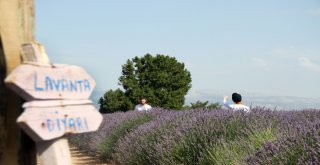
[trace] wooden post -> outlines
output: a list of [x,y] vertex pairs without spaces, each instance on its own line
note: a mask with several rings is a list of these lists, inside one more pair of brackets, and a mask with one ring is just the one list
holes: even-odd
[[25,61],[14,69],[6,78],[5,82],[8,87],[17,93],[28,102],[23,105],[24,111],[17,119],[19,126],[36,142],[41,165],[71,165],[71,159],[68,142],[63,136],[66,134],[80,133],[96,131],[99,127],[102,121],[103,117],[95,108],[92,104],[92,101],[88,100],[95,86],[95,82],[87,72],[80,67],[71,65],[64,65],[50,64],[47,56],[44,52],[44,48],[39,44],[30,43],[23,45],[23,59],[30,59],[31,61]]
[[56,139],[48,141],[37,142],[37,151],[40,156],[40,165],[70,165],[72,164],[69,147],[68,141],[65,137],[61,137]]
[[[72,165],[71,156],[69,146],[67,139],[63,137],[60,137],[53,140],[40,142],[36,142],[37,152],[39,156],[40,164],[41,165]],[[48,57],[42,45],[38,43],[26,43],[22,45],[22,57],[25,61],[23,62],[33,62],[41,64],[49,64],[50,62]]]
[[0,63],[1,75],[0,92],[1,96],[0,103],[0,156],[0,164],[9,165],[26,164],[35,164],[35,154],[32,155],[35,151],[34,143],[23,135],[16,122],[17,117],[21,114],[22,109],[21,107],[23,100],[15,93],[5,87],[3,83],[4,77],[10,73],[15,67],[21,63],[21,44],[25,42],[29,42],[33,41],[34,15],[33,0],[0,0]]
[[[4,77],[10,75],[16,67],[20,66],[22,62],[31,62],[49,65],[49,60],[42,45],[34,42],[33,32],[34,26],[34,0],[0,0],[0,74],[1,78],[0,83],[0,141],[0,164],[9,165],[15,165],[22,164],[26,165],[31,164],[36,164],[34,150],[35,146],[33,141],[28,138],[19,128],[16,121],[23,110],[21,109],[22,104],[25,100],[18,96],[19,92],[15,94],[13,91],[6,88],[3,83]],[[71,165],[71,160],[69,148],[67,140],[63,137],[58,137],[47,141],[37,142],[38,153],[40,156],[40,165]],[[59,99],[69,98],[71,96],[66,93],[58,93]],[[51,99],[56,96],[57,92],[52,95],[48,95],[48,98],[43,99]],[[79,98],[75,97],[76,99],[80,99],[83,97],[80,93]],[[37,95],[31,97],[32,99],[37,98]],[[87,92],[85,97],[89,96]],[[29,99],[29,97],[21,97]],[[102,120],[102,115],[99,119]]]

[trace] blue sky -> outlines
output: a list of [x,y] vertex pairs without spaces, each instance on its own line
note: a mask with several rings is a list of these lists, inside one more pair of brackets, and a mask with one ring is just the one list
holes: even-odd
[[185,63],[192,76],[192,88],[187,97],[198,96],[202,93],[215,93],[223,95],[229,95],[233,92],[239,92],[245,95],[266,96],[295,96],[309,98],[320,98],[320,0],[241,0],[200,0],[196,1],[186,0],[167,0],[157,1],[153,0],[119,1],[100,0],[84,1],[67,0],[45,1],[36,0],[36,39],[45,46],[48,55],[52,62],[79,65],[85,68],[97,82],[97,90],[105,91],[118,88],[118,79],[121,74],[121,66],[129,59],[147,54],[163,54],[176,57],[178,61]]

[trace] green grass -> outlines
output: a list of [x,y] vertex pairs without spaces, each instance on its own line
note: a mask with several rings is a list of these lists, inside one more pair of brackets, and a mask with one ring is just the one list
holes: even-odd
[[258,130],[260,131],[255,131],[251,133],[246,137],[244,137],[241,139],[230,141],[222,140],[218,143],[214,143],[211,147],[208,147],[206,151],[207,151],[205,156],[204,157],[203,161],[200,162],[200,164],[244,164],[243,160],[247,156],[254,153],[257,150],[263,146],[266,142],[276,140],[275,128],[268,127],[270,128],[262,129]]

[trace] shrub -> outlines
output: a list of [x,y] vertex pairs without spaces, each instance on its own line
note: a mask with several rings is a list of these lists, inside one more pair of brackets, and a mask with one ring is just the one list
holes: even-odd
[[297,164],[319,164],[320,152],[320,111],[315,109],[311,110],[295,111],[278,111],[262,108],[253,108],[251,113],[239,112],[235,112],[221,109],[209,110],[198,109],[182,111],[172,111],[159,108],[147,113],[132,112],[108,114],[104,115],[104,120],[102,125],[98,131],[93,133],[76,135],[76,138],[72,140],[74,144],[100,156],[107,160],[111,158],[114,163],[121,164],[157,164],[161,165],[186,164]]

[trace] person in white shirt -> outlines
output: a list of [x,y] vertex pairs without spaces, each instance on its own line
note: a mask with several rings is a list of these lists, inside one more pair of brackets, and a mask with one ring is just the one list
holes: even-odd
[[233,110],[233,111],[237,111],[242,110],[246,112],[250,112],[250,108],[242,103],[242,99],[241,95],[237,93],[233,93],[232,95],[232,99],[235,104],[231,104],[227,102],[228,96],[224,96],[223,103],[225,106]]
[[136,111],[149,111],[152,107],[146,103],[147,100],[145,98],[141,98],[140,100],[140,104],[136,105],[135,108]]

